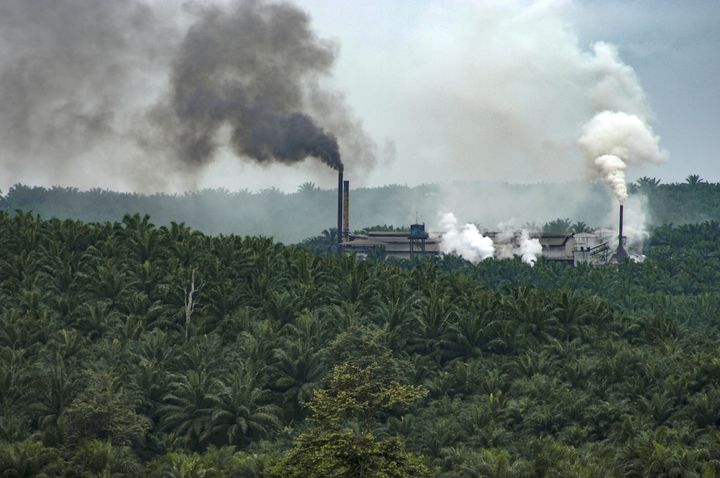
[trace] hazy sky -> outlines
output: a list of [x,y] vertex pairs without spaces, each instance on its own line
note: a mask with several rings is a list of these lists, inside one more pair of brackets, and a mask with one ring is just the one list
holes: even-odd
[[[628,173],[631,178],[645,174],[660,177],[667,181],[680,180],[694,172],[714,181],[720,180],[720,28],[720,0],[622,0],[586,0],[582,1],[538,2],[553,5],[557,14],[576,35],[580,49],[589,50],[596,41],[606,41],[617,45],[622,60],[634,69],[655,113],[654,130],[661,138],[661,145],[671,153],[671,159],[666,164]],[[461,15],[469,6],[503,2],[482,2],[415,0],[382,1],[302,0],[301,4],[310,11],[320,32],[337,40],[341,47],[337,75],[337,80],[377,141],[392,140],[389,130],[412,131],[412,124],[388,125],[383,118],[395,115],[387,110],[397,107],[387,97],[380,80],[387,80],[387,62],[402,61],[403,54],[412,55],[412,47],[407,48],[407,38],[419,29],[429,28],[422,18],[440,6]],[[405,151],[413,151],[410,142],[396,139],[398,154],[397,167],[391,167],[393,180],[400,181],[401,172],[414,169],[411,158],[404,157]],[[402,96],[403,82],[408,90],[413,82],[422,82],[413,71],[401,72],[392,71],[393,92]],[[450,27],[444,34],[453,36],[462,22],[451,16],[448,24],[436,24],[437,31]],[[440,68],[442,58],[430,58],[424,59]],[[452,75],[473,74],[459,68]],[[472,60],[472,48],[467,48],[468,61]],[[415,145],[423,141],[422,136],[417,136]],[[506,2],[529,4],[533,2]],[[538,85],[539,95],[543,86]]]
[[[516,182],[530,182],[577,179],[589,175],[576,141],[583,125],[597,110],[600,95],[605,104],[642,109],[671,159],[665,164],[627,171],[630,179],[649,174],[673,182],[695,172],[710,180],[720,181],[720,0],[555,1],[493,0],[296,0],[296,4],[308,12],[317,35],[334,43],[337,54],[332,77],[325,80],[331,89],[343,94],[351,117],[358,121],[372,140],[379,165],[370,171],[358,166],[351,172],[354,183],[372,185],[477,179]],[[222,147],[215,163],[188,182],[175,180],[153,157],[133,154],[133,162],[124,163],[128,138],[98,127],[96,139],[83,138],[89,127],[72,130],[78,137],[62,138],[65,154],[78,154],[79,160],[61,164],[52,160],[52,148],[35,147],[30,154],[17,147],[33,140],[19,140],[15,131],[0,131],[0,137],[17,144],[14,150],[0,146],[0,190],[15,183],[72,185],[85,188],[97,186],[129,190],[181,190],[192,186],[260,189],[273,186],[292,191],[307,179],[331,188],[334,173],[310,160],[299,166],[274,165],[266,168],[236,158]],[[188,16],[179,18],[172,2],[153,0],[163,18],[156,28],[167,29],[167,45],[158,45],[153,55],[121,63],[138,70],[108,77],[88,71],[74,92],[72,78],[60,86],[78,102],[101,82],[106,91],[95,100],[112,109],[151,103],[166,85],[173,29],[189,23]],[[28,28],[0,23],[0,33],[17,32],[18,45],[0,46],[0,126],[4,126],[3,115],[30,100],[17,94],[17,82],[54,78],[58,69],[11,76],[27,64],[15,60],[34,47],[22,35]],[[592,46],[600,40],[616,45],[618,57],[600,58]],[[94,69],[92,46],[78,34],[68,36],[70,42],[79,42],[89,51],[82,68]],[[54,37],[50,34],[37,40],[39,57],[50,51]],[[33,99],[36,117],[47,119],[40,95]],[[83,113],[83,121],[104,126],[106,118]],[[111,119],[121,119],[137,130],[133,115],[115,115]],[[45,9],[58,4],[41,0],[26,0]],[[21,10],[25,0],[7,0]],[[63,24],[43,17],[61,31]],[[31,27],[35,23],[35,14],[26,16]],[[123,46],[115,55],[128,55]]]
[[588,42],[602,37],[618,45],[625,61],[635,69],[647,93],[657,117],[656,131],[660,134],[664,145],[673,155],[667,164],[647,173],[669,180],[678,180],[693,172],[715,181],[720,180],[720,82],[720,0],[692,0],[686,1],[646,0],[641,1],[607,1],[585,2],[585,8],[580,10],[575,22],[582,41]]

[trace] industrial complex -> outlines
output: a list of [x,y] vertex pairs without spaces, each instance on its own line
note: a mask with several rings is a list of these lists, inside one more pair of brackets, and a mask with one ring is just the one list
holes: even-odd
[[[363,258],[381,252],[385,257],[408,258],[426,255],[434,256],[443,254],[442,241],[442,232],[427,231],[424,224],[412,224],[409,229],[389,231],[379,230],[369,230],[359,234],[351,234],[350,229],[350,192],[349,181],[343,179],[343,170],[338,173],[338,250],[347,253],[354,253]],[[529,238],[537,240],[542,248],[542,257],[549,261],[558,261],[575,265],[583,263],[590,264],[610,264],[619,262],[628,257],[625,247],[626,238],[623,234],[623,205],[619,211],[619,231],[618,236],[613,230],[602,230],[564,234],[529,232]],[[519,234],[505,232],[487,231],[482,235],[491,239],[499,251],[498,257],[512,257],[512,251],[517,250]]]

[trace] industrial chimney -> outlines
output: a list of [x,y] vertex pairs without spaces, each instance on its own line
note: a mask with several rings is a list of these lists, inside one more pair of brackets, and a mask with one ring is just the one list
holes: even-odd
[[343,230],[342,228],[343,236],[343,242],[348,243],[350,230],[349,229],[349,196],[350,192],[349,185],[349,180],[345,180],[344,183],[343,213]]
[[619,222],[619,229],[618,246],[615,254],[613,257],[613,259],[619,262],[628,257],[628,254],[625,249],[623,243],[623,223],[624,207],[621,203],[620,207]]
[[337,214],[337,236],[338,252],[340,252],[340,245],[342,241],[343,221],[343,188],[344,184],[343,177],[343,169],[341,166],[338,170],[338,191]]

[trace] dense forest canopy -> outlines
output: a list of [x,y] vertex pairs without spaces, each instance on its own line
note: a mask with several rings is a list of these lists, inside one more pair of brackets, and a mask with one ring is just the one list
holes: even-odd
[[[284,193],[276,189],[254,192],[246,191],[207,190],[179,195],[121,193],[103,190],[80,191],[75,188],[14,186],[4,196],[0,194],[0,209],[12,213],[16,210],[39,213],[43,218],[78,219],[90,222],[120,221],[126,213],[149,214],[158,225],[182,222],[207,234],[262,235],[286,243],[298,242],[332,226],[335,220],[336,191],[319,189],[312,183],[305,183],[294,193]],[[518,226],[528,223],[543,224],[559,217],[583,222],[592,226],[611,226],[615,224],[613,202],[604,185],[580,182],[560,184],[459,183],[413,186],[394,186],[351,189],[351,227],[358,229],[377,224],[408,225],[418,219],[434,228],[442,212],[452,211],[463,220],[478,223],[484,228],[493,229],[512,218]],[[631,185],[631,208],[642,207],[649,225],[687,224],[720,219],[720,184],[707,182],[695,174],[682,183],[664,184],[653,178],[642,178]],[[637,198],[637,207],[632,203]]]
[[717,357],[720,319],[720,223],[656,227],[646,246],[647,261],[608,267],[570,267],[541,260],[532,268],[515,260],[487,260],[476,266],[450,256],[415,262],[360,261],[351,256],[318,256],[299,246],[285,246],[268,239],[232,235],[208,236],[176,222],[158,228],[147,217],[128,215],[120,222],[90,223],[0,212],[0,467],[7,476],[86,476],[401,477],[716,476],[720,462],[720,362]]

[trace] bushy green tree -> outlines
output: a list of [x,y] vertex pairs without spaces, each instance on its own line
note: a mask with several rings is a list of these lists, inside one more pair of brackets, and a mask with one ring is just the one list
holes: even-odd
[[313,423],[311,429],[298,437],[293,448],[276,464],[270,469],[269,477],[313,478],[338,477],[398,478],[431,476],[421,457],[405,451],[401,440],[396,437],[380,439],[371,432],[378,419],[389,413],[399,413],[426,395],[426,391],[419,387],[401,383],[402,377],[396,374],[398,368],[388,349],[377,343],[378,335],[357,329],[357,334],[342,334],[333,345],[334,353],[345,360],[332,369],[327,387],[317,390],[310,403]]
[[85,440],[90,439],[107,440],[114,445],[119,446],[141,445],[151,424],[147,418],[137,414],[129,405],[122,390],[111,375],[104,373],[92,374],[88,385],[69,406],[63,417],[63,423],[67,437],[69,443],[80,443]]

